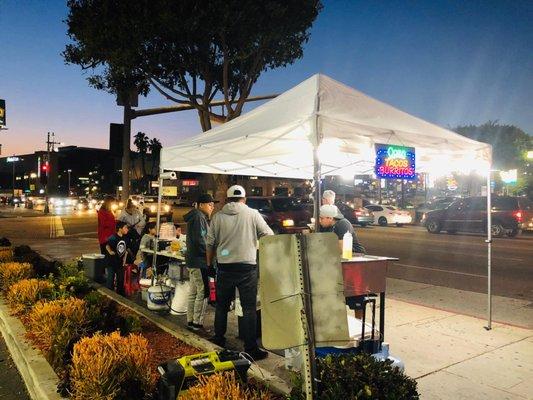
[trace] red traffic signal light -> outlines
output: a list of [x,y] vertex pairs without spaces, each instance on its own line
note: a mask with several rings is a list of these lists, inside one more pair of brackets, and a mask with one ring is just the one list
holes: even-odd
[[42,164],[41,168],[42,172],[43,172],[47,173],[49,169],[49,165],[47,161],[46,163]]

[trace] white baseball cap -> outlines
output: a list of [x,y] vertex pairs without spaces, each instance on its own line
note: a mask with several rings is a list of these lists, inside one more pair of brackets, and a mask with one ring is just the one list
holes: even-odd
[[320,217],[324,217],[335,218],[338,214],[338,210],[336,206],[327,204],[328,205],[322,205],[319,210],[319,215]]
[[245,198],[246,194],[245,190],[242,186],[238,185],[232,185],[227,191],[227,198]]

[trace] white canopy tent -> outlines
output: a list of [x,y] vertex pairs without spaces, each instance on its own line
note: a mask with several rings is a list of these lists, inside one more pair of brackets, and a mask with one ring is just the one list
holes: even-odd
[[[454,171],[470,172],[474,170],[487,175],[487,188],[490,188],[491,145],[475,141],[406,113],[379,101],[321,74],[317,74],[275,98],[236,119],[184,141],[179,145],[162,148],[160,171],[183,171],[207,173],[308,179],[314,178],[316,183],[325,175],[351,176],[373,172],[375,160],[374,144],[387,144],[414,147],[416,151],[416,171],[440,175]],[[488,308],[488,328],[491,326],[490,278],[491,248],[490,212],[488,212],[488,227],[487,231],[489,295]],[[490,211],[490,190],[487,190],[487,206]],[[316,184],[315,194],[319,196],[320,185]]]

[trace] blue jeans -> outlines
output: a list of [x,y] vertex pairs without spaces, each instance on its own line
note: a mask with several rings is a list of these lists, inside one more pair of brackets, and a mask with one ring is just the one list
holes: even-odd
[[216,291],[216,306],[214,326],[215,330],[215,338],[222,342],[226,340],[224,338],[227,328],[227,313],[229,312],[230,304],[235,295],[235,288],[239,289],[239,296],[243,312],[242,323],[243,332],[241,332],[244,339],[244,351],[249,352],[257,349],[256,332],[257,316],[256,312],[257,290],[258,278],[257,267],[254,265],[234,263],[219,265],[219,269],[217,274]]

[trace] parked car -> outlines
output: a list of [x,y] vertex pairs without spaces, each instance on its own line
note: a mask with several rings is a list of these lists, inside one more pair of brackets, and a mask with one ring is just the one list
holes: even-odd
[[[458,231],[469,232],[485,232],[487,224],[487,201],[486,197],[471,197],[460,199],[449,205],[446,209],[427,212],[421,221],[430,233],[438,233],[443,230],[450,234],[454,234]],[[525,224],[532,220],[533,216],[531,203],[526,198],[506,196],[494,196],[492,199],[492,208],[491,212],[492,220],[491,231],[493,236],[497,237],[501,237],[505,234],[510,237],[514,237],[521,231]]]
[[299,199],[292,197],[248,197],[246,203],[249,207],[258,210],[272,230],[276,233],[296,233],[308,230],[311,222],[312,212],[309,212],[308,205],[304,203]]
[[370,211],[364,208],[354,208],[343,202],[336,202],[335,206],[337,206],[339,210],[350,223],[364,227],[368,225],[373,224],[375,219],[374,214]]
[[386,226],[389,224],[395,224],[398,226],[403,226],[404,224],[408,224],[412,222],[412,217],[408,211],[402,210],[394,206],[388,205],[367,205],[365,208],[370,211],[374,214],[374,222],[382,226]]

